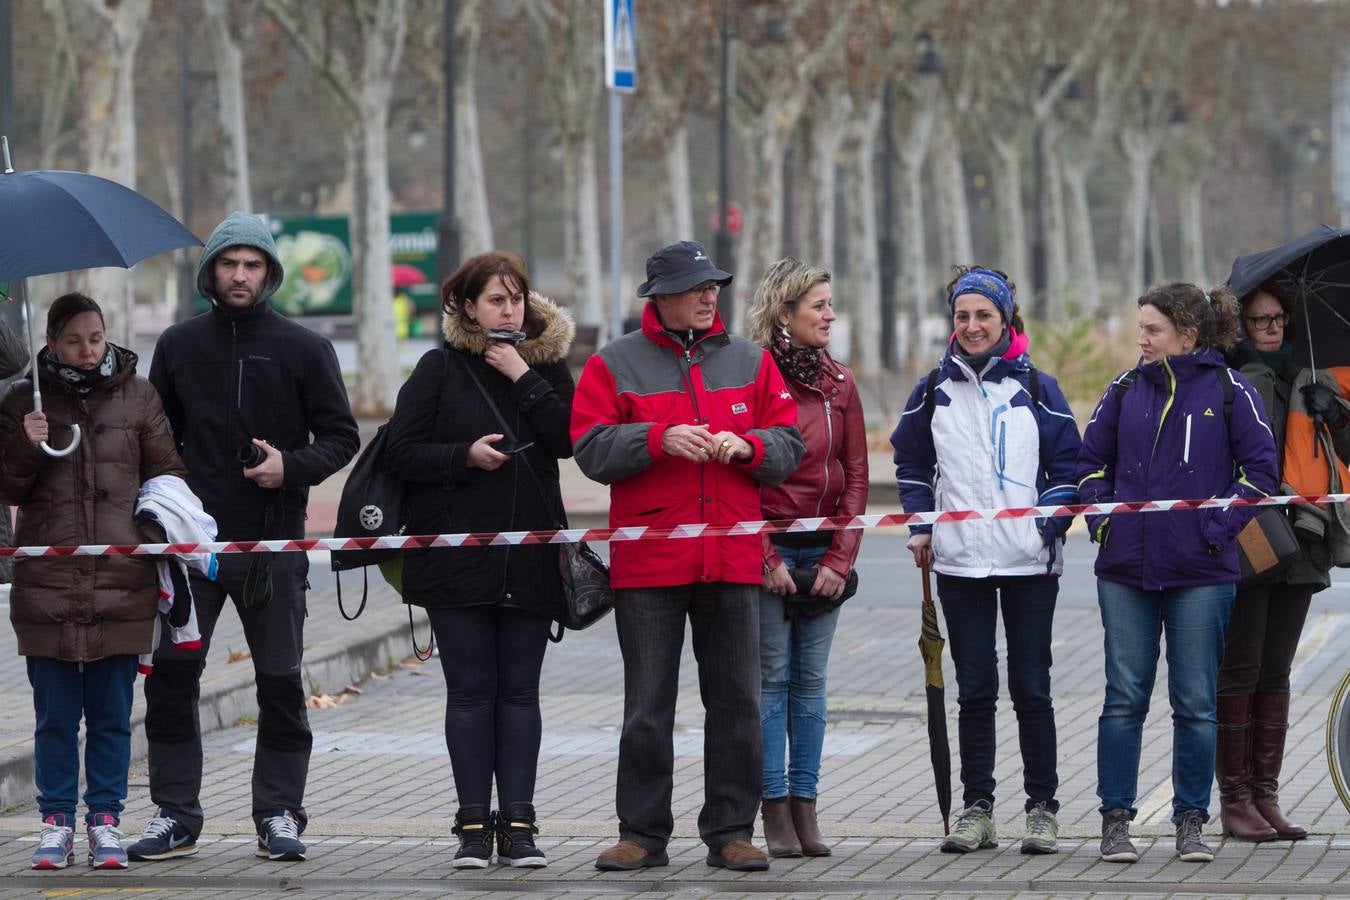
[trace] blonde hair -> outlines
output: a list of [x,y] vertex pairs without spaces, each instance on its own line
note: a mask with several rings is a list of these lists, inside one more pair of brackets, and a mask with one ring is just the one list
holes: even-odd
[[793,310],[804,295],[818,285],[831,282],[831,272],[824,267],[809,265],[789,256],[770,264],[756,287],[747,316],[750,339],[760,346],[768,347],[782,312]]

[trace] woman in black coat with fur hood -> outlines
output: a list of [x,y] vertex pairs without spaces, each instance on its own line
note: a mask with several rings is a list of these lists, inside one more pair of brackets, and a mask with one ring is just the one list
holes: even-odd
[[[557,460],[573,454],[568,429],[574,385],[565,360],[575,326],[550,300],[530,291],[522,260],[513,254],[493,252],[468,259],[441,287],[445,346],[424,355],[400,391],[387,438],[386,465],[409,484],[411,534],[517,531],[554,528],[564,524]],[[496,845],[499,862],[515,866],[543,867],[547,861],[532,839],[537,830],[532,803],[541,733],[538,685],[550,627],[561,615],[562,594],[557,546],[427,548],[405,552],[402,592],[406,603],[426,608],[438,644],[447,687],[445,731],[459,802],[453,830],[462,843],[452,864],[456,868],[486,868]],[[494,777],[500,812],[490,812]],[[498,412],[508,425],[517,444],[508,443]]]

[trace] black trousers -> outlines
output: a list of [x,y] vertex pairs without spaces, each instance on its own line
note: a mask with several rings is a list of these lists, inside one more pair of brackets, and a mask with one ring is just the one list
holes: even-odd
[[227,600],[234,600],[254,667],[259,714],[252,784],[252,807],[254,823],[289,810],[304,828],[307,818],[303,802],[312,745],[301,666],[308,557],[300,552],[274,554],[271,558],[272,597],[266,606],[247,608],[242,604],[251,554],[222,554],[219,558],[219,574],[215,583],[193,575],[191,583],[203,642],[200,650],[178,650],[166,641],[155,654],[153,673],[145,679],[146,711],[151,799],[156,805],[195,835],[201,832],[205,815],[200,803],[203,757],[199,716],[200,682],[213,631]]
[[445,736],[460,806],[481,805],[490,809],[494,776],[501,808],[512,802],[533,802],[542,727],[539,697],[540,676],[551,621],[518,609],[492,606],[428,609],[446,683]]
[[1226,633],[1225,653],[1218,675],[1218,695],[1242,695],[1256,693],[1289,693],[1291,668],[1315,588],[1313,584],[1268,584],[1239,588]]

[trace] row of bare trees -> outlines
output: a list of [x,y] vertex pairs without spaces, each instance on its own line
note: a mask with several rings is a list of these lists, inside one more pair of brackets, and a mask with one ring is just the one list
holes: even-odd
[[[638,4],[639,90],[629,103],[625,133],[631,236],[622,250],[633,280],[654,243],[705,234],[716,142],[709,139],[719,97],[719,27],[724,18],[731,43],[732,198],[745,209],[734,261],[745,290],[772,259],[791,251],[838,269],[840,304],[853,319],[853,363],[865,372],[882,369],[883,294],[895,295],[914,342],[950,263],[977,259],[1010,271],[1031,311],[1046,319],[1072,309],[1109,315],[1153,277],[1213,278],[1231,255],[1284,237],[1278,199],[1308,222],[1331,211],[1321,167],[1309,170],[1320,187],[1295,191],[1297,154],[1329,129],[1337,36],[1350,21],[1345,3],[1142,0],[1089,4],[1070,0],[685,0]],[[332,170],[327,196],[350,213],[359,378],[353,401],[365,413],[389,408],[399,381],[388,272],[391,171],[438,197],[436,165],[415,165],[390,134],[440,123],[444,0],[42,0],[40,21],[26,21],[29,80],[18,101],[32,110],[43,165],[73,164],[135,186],[180,211],[166,89],[176,75],[172,40],[188,33],[191,64],[211,66],[213,124],[195,146],[211,164],[199,179],[213,215],[231,208],[283,211],[288,187]],[[598,0],[460,0],[455,4],[456,206],[464,255],[518,241],[502,234],[507,221],[555,230],[559,294],[586,324],[604,316],[601,251],[601,7]],[[112,311],[114,334],[129,330],[134,296],[126,273],[103,269],[91,286]],[[882,264],[891,233],[900,235],[894,269]],[[882,195],[891,175],[900,188],[894,207]]]

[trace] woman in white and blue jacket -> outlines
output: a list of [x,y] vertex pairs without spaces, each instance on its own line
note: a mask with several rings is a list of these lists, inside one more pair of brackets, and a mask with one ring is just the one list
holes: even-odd
[[[1063,536],[1072,517],[913,525],[907,546],[918,565],[934,568],[958,682],[959,738],[964,808],[941,850],[963,852],[998,846],[992,811],[994,801],[995,717],[999,678],[995,646],[998,611],[1001,604],[1008,649],[1008,681],[1018,723],[1024,770],[1026,828],[1022,852],[1053,853],[1057,848],[1057,753],[1050,677],[1052,624],[1062,566]],[[1076,422],[1054,378],[1032,368],[1012,284],[1002,271],[958,265],[956,278],[946,287],[954,326],[949,349],[937,368],[913,389],[892,439],[900,499],[906,512],[1072,504],[1078,501],[1073,469],[1081,445]]]

